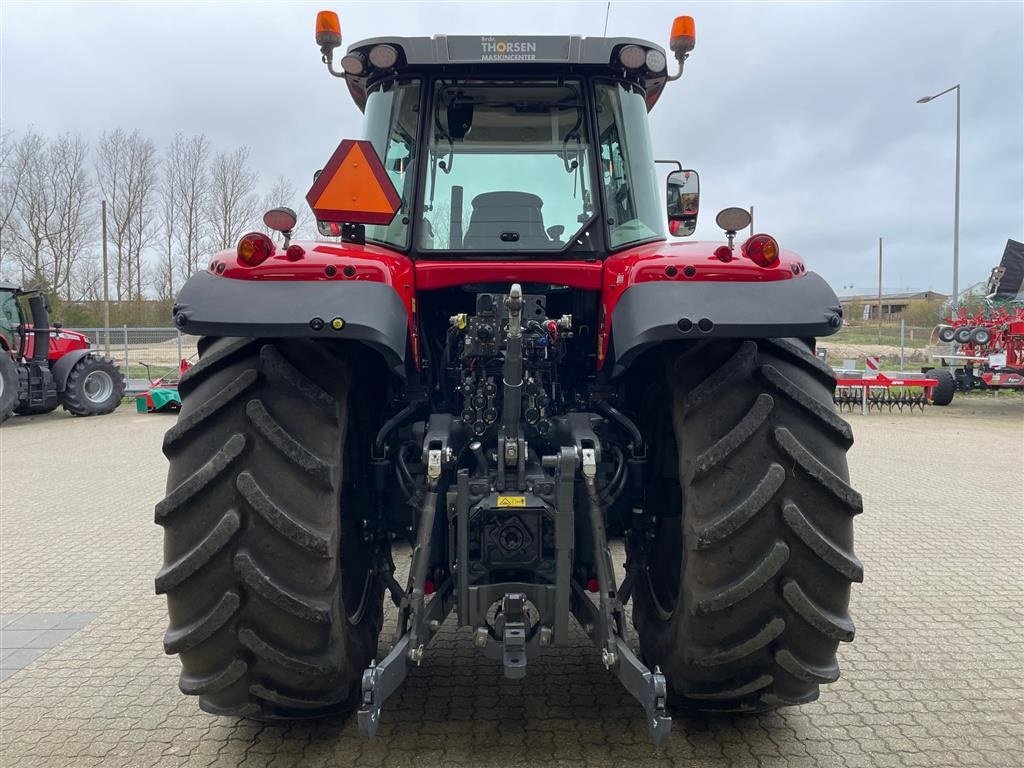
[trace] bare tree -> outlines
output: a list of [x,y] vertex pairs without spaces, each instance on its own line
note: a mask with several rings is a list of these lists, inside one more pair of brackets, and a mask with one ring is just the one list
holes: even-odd
[[110,222],[109,235],[114,247],[114,281],[116,298],[120,301],[142,298],[143,254],[153,239],[153,229],[150,224],[157,182],[158,157],[153,142],[136,130],[129,134],[118,128],[101,136],[97,155],[97,173],[101,189],[107,201]]
[[93,239],[95,231],[94,204],[94,183],[87,170],[89,146],[79,135],[66,134],[51,142],[47,155],[47,181],[53,209],[53,225],[47,235],[46,248],[49,257],[48,284],[61,297],[70,299],[72,292],[71,282],[79,262]]
[[13,163],[22,169],[23,177],[13,208],[11,234],[12,250],[21,267],[26,284],[46,287],[48,270],[46,244],[51,234],[56,231],[55,208],[49,177],[49,161],[46,138],[30,129],[19,141],[14,151]]
[[186,279],[199,269],[209,226],[210,178],[208,168],[210,152],[209,142],[203,134],[186,137],[178,133],[168,150],[165,165],[165,178],[172,179],[174,190],[174,238],[182,261],[181,271]]
[[16,141],[12,131],[7,131],[0,135],[0,270],[10,269],[14,253],[14,246],[12,229],[16,223],[16,213],[27,182],[27,176],[30,154],[25,152],[26,137]]
[[254,193],[257,178],[248,165],[249,148],[243,145],[232,152],[222,152],[215,157],[211,177],[211,204],[212,222],[211,235],[214,249],[228,249],[233,247],[247,226],[251,225],[255,217],[256,201]]
[[159,208],[162,230],[163,260],[156,272],[154,284],[160,299],[170,298],[174,296],[174,276],[175,270],[174,247],[177,233],[180,204],[178,198],[178,185],[176,175],[176,157],[180,152],[184,140],[181,134],[177,134],[165,153],[163,165],[164,171],[160,181],[159,190],[160,201]]

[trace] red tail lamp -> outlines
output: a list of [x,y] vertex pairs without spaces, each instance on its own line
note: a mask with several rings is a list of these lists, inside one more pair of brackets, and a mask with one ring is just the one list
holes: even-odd
[[237,247],[237,256],[240,263],[246,266],[253,267],[259,265],[274,254],[275,248],[272,240],[265,234],[258,232],[250,232],[242,237]]
[[730,262],[733,258],[733,249],[726,245],[721,245],[714,252],[714,256],[723,262]]
[[780,250],[777,241],[768,234],[756,234],[745,241],[741,248],[743,255],[758,265],[764,268],[773,268],[779,265]]

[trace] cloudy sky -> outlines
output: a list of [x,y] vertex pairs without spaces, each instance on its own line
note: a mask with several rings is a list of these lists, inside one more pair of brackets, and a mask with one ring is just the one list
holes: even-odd
[[[679,159],[702,174],[702,215],[695,238],[717,238],[713,214],[725,205],[755,206],[756,228],[776,235],[784,247],[797,251],[842,294],[876,290],[878,237],[885,237],[884,289],[950,289],[952,277],[955,93],[921,106],[914,101],[960,82],[962,89],[961,288],[986,278],[1008,238],[1024,238],[1024,2],[645,3],[612,1],[607,34],[646,38],[665,46],[673,16],[686,12],[697,19],[697,46],[682,80],[670,85],[651,116],[656,156]],[[114,127],[139,128],[163,147],[176,132],[205,132],[217,149],[249,144],[253,167],[267,183],[282,173],[303,191],[341,138],[357,136],[360,116],[341,82],[325,73],[313,40],[314,13],[326,4],[279,3],[22,3],[5,0],[0,6],[0,116],[3,130],[33,127],[47,135],[76,130],[91,141]],[[467,34],[602,34],[606,2],[337,3],[346,46],[362,38],[384,35]]]

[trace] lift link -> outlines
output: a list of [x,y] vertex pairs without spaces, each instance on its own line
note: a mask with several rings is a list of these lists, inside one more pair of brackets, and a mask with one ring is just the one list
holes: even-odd
[[395,641],[391,650],[379,665],[373,662],[363,673],[361,684],[362,693],[361,706],[357,714],[359,730],[364,737],[372,738],[377,732],[382,705],[397,689],[405,679],[410,661],[419,664],[422,660],[426,646],[452,607],[453,583],[450,578],[440,587],[429,602],[425,602],[425,584],[438,498],[438,488],[443,476],[446,452],[443,448],[432,448],[427,451],[427,490],[420,511],[416,543],[413,551],[408,587],[401,603]]
[[612,560],[604,525],[604,513],[596,485],[596,455],[593,449],[585,448],[582,452],[582,473],[588,496],[590,517],[593,533],[597,574],[600,593],[597,607],[577,586],[578,619],[585,625],[594,625],[593,641],[601,650],[602,660],[606,668],[614,672],[619,680],[644,708],[652,740],[656,747],[663,745],[670,737],[672,721],[666,710],[667,681],[657,666],[652,673],[635,655],[623,637],[625,622],[624,612],[611,581],[613,570]]

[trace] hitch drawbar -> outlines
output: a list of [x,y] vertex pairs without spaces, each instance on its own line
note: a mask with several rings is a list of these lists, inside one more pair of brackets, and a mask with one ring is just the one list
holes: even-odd
[[[667,683],[659,669],[649,670],[631,650],[624,636],[626,617],[613,580],[613,565],[604,527],[604,511],[596,483],[597,454],[594,448],[562,448],[559,456],[545,457],[545,465],[556,470],[556,543],[558,570],[554,585],[516,584],[472,586],[456,585],[456,579],[469,579],[464,560],[455,564],[456,578],[448,578],[427,601],[425,594],[426,571],[430,558],[430,542],[441,488],[455,464],[445,439],[431,430],[426,447],[427,490],[420,508],[417,539],[412,555],[408,585],[401,598],[394,643],[385,658],[363,671],[361,706],[357,716],[360,734],[371,739],[378,731],[383,703],[402,685],[411,663],[419,665],[431,640],[456,605],[460,625],[475,626],[474,643],[487,657],[501,661],[505,678],[520,679],[526,675],[528,658],[538,655],[542,646],[569,645],[568,614],[572,614],[599,651],[602,662],[643,707],[653,744],[664,745],[670,734],[672,722],[666,711]],[[579,472],[586,489],[595,550],[599,590],[597,602],[570,575],[573,542],[574,486]],[[461,469],[446,499],[449,512],[456,520],[461,553],[468,536],[468,471]],[[487,620],[488,609],[495,604],[500,606],[492,623]],[[531,613],[541,616],[539,621],[531,621]]]

